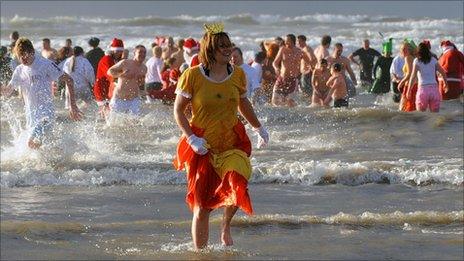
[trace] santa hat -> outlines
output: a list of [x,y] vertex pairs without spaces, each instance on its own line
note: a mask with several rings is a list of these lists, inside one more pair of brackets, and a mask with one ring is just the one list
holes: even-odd
[[452,46],[453,46],[453,43],[451,41],[447,40],[446,41],[442,41],[440,45],[441,47]]
[[442,41],[440,45],[441,48],[443,52],[444,53],[449,50],[455,49],[455,46],[451,41],[447,40],[446,41]]
[[189,38],[184,41],[184,43],[183,48],[188,52],[193,52],[191,51],[199,50],[199,43],[192,38]]
[[124,49],[124,45],[122,40],[117,38],[114,38],[112,41],[111,45],[110,46],[110,50],[113,51],[123,51]]

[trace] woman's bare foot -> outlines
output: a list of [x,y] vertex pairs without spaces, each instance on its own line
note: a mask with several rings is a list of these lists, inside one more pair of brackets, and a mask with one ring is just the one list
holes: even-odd
[[233,245],[233,240],[230,231],[230,224],[225,224],[224,222],[221,226],[221,241],[224,246],[229,246]]

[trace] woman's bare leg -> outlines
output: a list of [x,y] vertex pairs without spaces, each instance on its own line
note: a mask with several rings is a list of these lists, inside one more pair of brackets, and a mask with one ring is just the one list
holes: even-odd
[[194,210],[194,214],[192,220],[192,225],[191,230],[194,246],[196,250],[204,248],[207,246],[209,234],[209,215],[211,211],[210,209],[203,209],[199,207],[195,207]]
[[228,246],[233,245],[233,240],[231,235],[230,228],[231,221],[238,209],[238,207],[234,206],[225,206],[224,211],[223,218],[221,226],[221,241],[223,245]]

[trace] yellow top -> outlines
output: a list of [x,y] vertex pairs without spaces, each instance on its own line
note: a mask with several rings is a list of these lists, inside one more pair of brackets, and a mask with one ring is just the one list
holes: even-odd
[[233,66],[233,71],[227,78],[220,82],[216,82],[205,75],[201,64],[188,69],[183,73],[178,82],[176,93],[191,99],[192,109],[192,117],[190,124],[205,130],[204,137],[210,146],[211,155],[210,161],[216,172],[222,179],[228,171],[234,171],[238,173],[249,181],[252,171],[250,161],[246,153],[243,151],[234,147],[237,142],[238,137],[233,128],[238,122],[237,114],[239,102],[241,97],[246,97],[246,77],[243,70],[239,67]]
[[213,153],[220,153],[232,149],[237,140],[237,136],[233,130],[238,120],[237,116],[239,101],[241,97],[246,97],[246,77],[243,70],[239,67],[233,65],[233,71],[227,78],[220,82],[215,81],[206,76],[201,65],[187,69],[183,74],[178,81],[176,93],[180,93],[186,97],[191,98],[192,108],[192,118],[190,123],[195,126],[205,130],[204,137],[210,146]]

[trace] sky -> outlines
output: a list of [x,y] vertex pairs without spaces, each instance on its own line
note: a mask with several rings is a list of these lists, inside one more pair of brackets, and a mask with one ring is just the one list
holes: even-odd
[[1,0],[1,18],[12,18],[15,14],[25,17],[43,18],[53,16],[66,16],[103,17],[114,18],[118,17],[125,18],[145,16],[151,15],[164,17],[175,16],[184,14],[195,16],[228,15],[245,13],[252,14],[279,14],[285,16],[293,16],[320,13],[359,15],[381,15],[405,17],[458,18],[464,19],[464,1],[458,1],[283,1],[162,1],[42,1],[9,1]]

